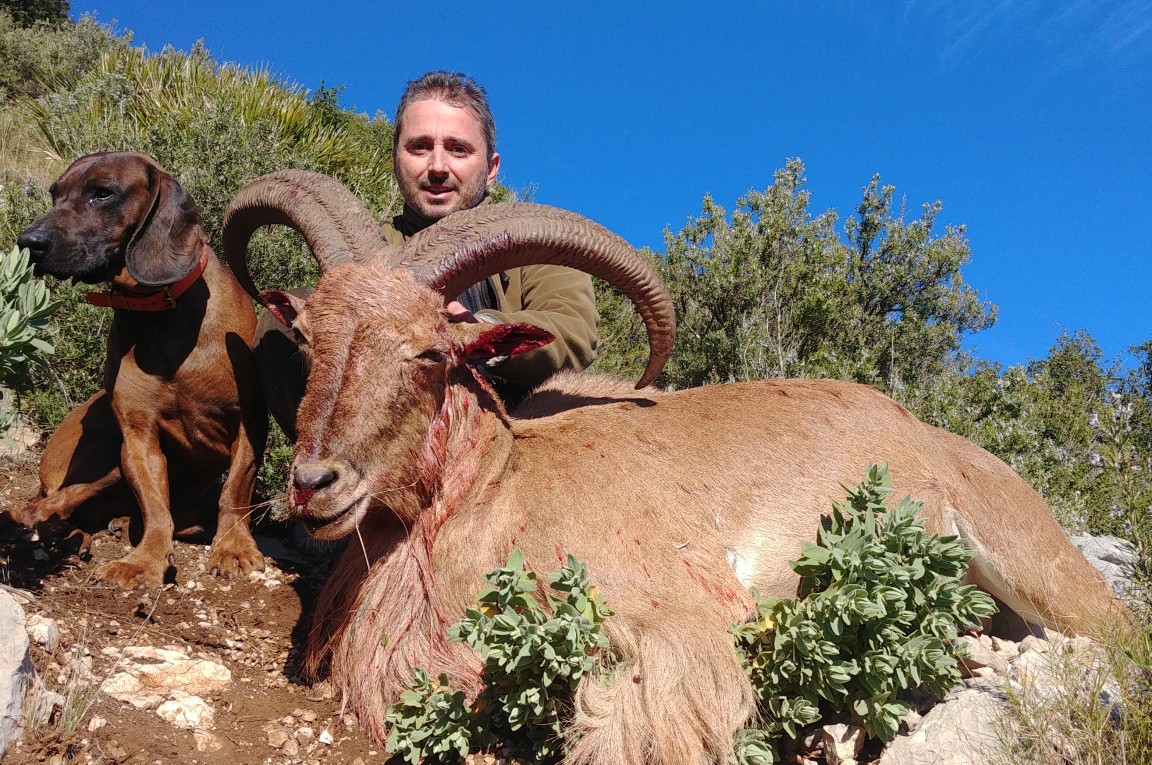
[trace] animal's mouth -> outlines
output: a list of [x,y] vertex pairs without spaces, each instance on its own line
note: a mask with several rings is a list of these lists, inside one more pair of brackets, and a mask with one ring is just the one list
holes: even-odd
[[34,275],[38,277],[46,275],[63,281],[70,279],[75,283],[82,283],[90,285],[102,283],[109,280],[115,274],[108,259],[83,259],[76,256],[68,256],[52,254],[35,261],[33,269]]
[[310,535],[320,540],[332,541],[351,535],[366,513],[368,505],[368,495],[357,491],[352,497],[344,499],[339,505],[334,501],[339,498],[320,495],[313,497],[302,506],[297,506],[295,513]]

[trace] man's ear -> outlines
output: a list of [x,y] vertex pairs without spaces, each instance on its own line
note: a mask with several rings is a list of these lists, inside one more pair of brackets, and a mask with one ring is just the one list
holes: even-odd
[[297,322],[306,302],[304,297],[280,290],[269,290],[260,294],[259,301],[280,322],[290,329],[296,329]]
[[482,324],[457,324],[452,326],[462,334],[459,353],[461,358],[468,361],[484,361],[496,357],[517,355],[531,351],[550,343],[556,338],[548,331],[527,323],[505,323],[496,325]]

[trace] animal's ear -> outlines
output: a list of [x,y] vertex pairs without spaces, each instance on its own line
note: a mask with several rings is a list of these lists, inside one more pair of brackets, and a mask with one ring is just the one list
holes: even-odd
[[278,320],[288,328],[294,329],[298,319],[305,305],[305,299],[291,293],[279,290],[269,290],[260,294],[259,299],[266,309]]
[[472,339],[464,343],[460,351],[460,357],[472,361],[486,360],[497,357],[518,355],[541,347],[551,342],[556,338],[548,331],[527,323],[504,323],[493,325],[479,325],[485,328]]
[[146,286],[158,286],[172,284],[190,273],[200,258],[205,241],[199,213],[195,203],[175,180],[156,165],[149,163],[147,171],[149,199],[143,209],[140,221],[126,249],[125,258],[128,272],[139,283]]

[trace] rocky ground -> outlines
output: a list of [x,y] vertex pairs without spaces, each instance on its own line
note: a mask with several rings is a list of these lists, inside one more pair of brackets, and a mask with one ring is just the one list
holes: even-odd
[[[87,560],[72,554],[68,544],[32,540],[24,529],[0,528],[0,582],[11,590],[28,615],[32,662],[50,698],[62,703],[49,722],[33,723],[7,753],[5,765],[48,762],[143,763],[367,763],[384,761],[383,753],[351,721],[340,717],[338,703],[324,683],[311,688],[298,677],[298,663],[307,624],[307,607],[324,577],[326,554],[310,556],[285,543],[283,529],[267,522],[258,527],[258,539],[267,561],[266,570],[235,581],[218,580],[207,572],[208,546],[202,543],[176,543],[176,582],[156,591],[125,591],[99,585],[92,575],[99,563],[122,556],[129,548],[126,524],[119,523],[116,531],[95,534]],[[0,510],[28,500],[36,491],[34,462],[10,460],[0,468]]]

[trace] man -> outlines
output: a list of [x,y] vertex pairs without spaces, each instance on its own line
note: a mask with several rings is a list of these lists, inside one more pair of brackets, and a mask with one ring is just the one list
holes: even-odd
[[[405,204],[402,213],[380,226],[388,244],[397,245],[451,213],[489,203],[488,191],[496,181],[500,158],[495,149],[495,126],[484,89],[463,74],[436,71],[409,82],[397,109],[394,136],[394,172]],[[583,369],[595,359],[597,314],[591,278],[584,273],[559,266],[530,266],[499,274],[471,288],[446,306],[454,321],[531,323],[551,332],[557,339],[542,348],[515,357],[491,359],[484,369],[508,407],[512,408],[533,388],[559,369]],[[279,322],[267,315],[261,317],[256,352],[271,413],[289,438],[295,440],[295,409],[303,396],[307,371],[294,341]]]
[[[495,151],[495,126],[484,89],[472,79],[459,73],[435,71],[409,82],[397,108],[394,135],[394,171],[405,205],[402,213],[380,227],[388,242],[395,245],[454,212],[490,203],[488,192],[497,179],[501,156]],[[583,369],[595,359],[597,313],[590,276],[561,266],[531,266],[500,274],[474,286],[446,307],[457,321],[526,322],[550,331],[557,339],[537,351],[489,363],[487,371],[506,402],[513,406],[523,395],[553,373],[564,368]]]

